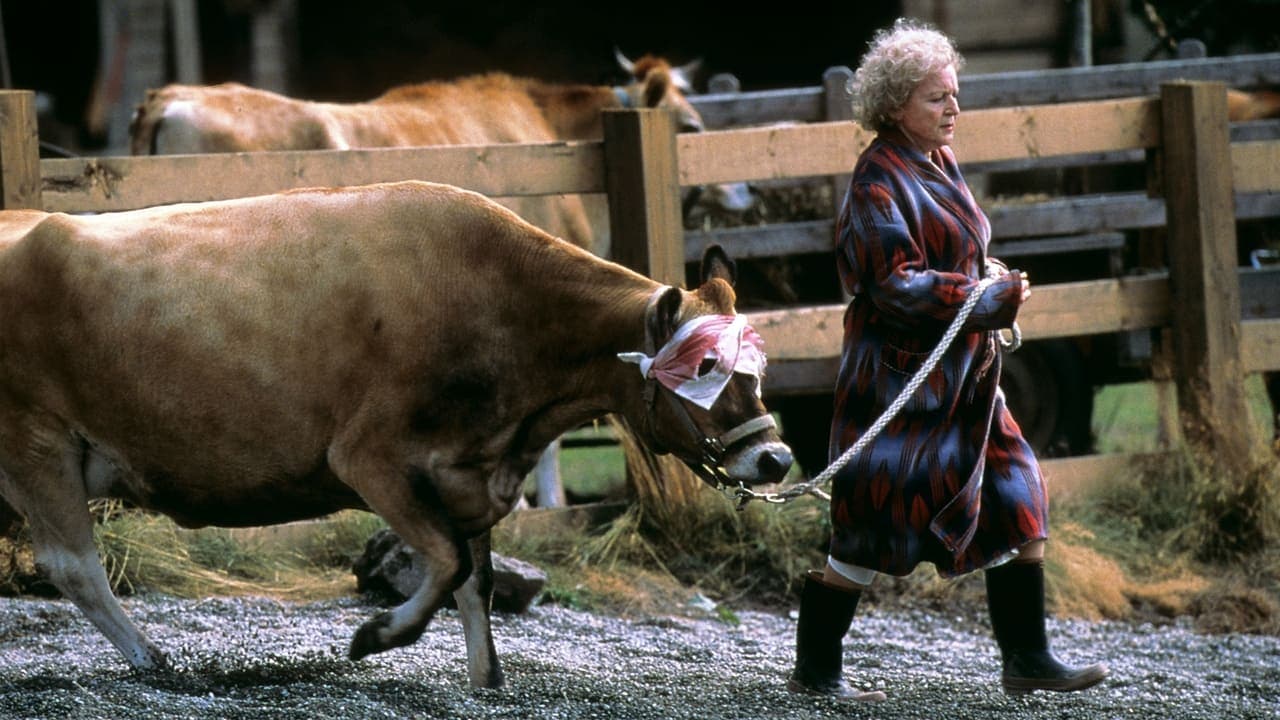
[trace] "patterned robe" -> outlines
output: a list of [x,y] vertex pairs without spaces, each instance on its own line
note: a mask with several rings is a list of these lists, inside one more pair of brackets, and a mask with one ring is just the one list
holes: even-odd
[[[1015,270],[987,289],[944,357],[896,418],[833,479],[831,555],[838,560],[895,575],[907,575],[922,561],[932,562],[941,576],[959,575],[999,561],[1021,546],[1048,535],[1047,492],[1037,460],[1007,408],[998,384],[1001,362],[994,331],[1011,326],[1020,305],[1019,274]],[[837,266],[846,290],[853,296],[845,314],[843,356],[837,384],[830,450],[832,461],[853,444],[896,398],[935,346],[983,274],[991,226],[962,178],[952,151],[945,146],[928,158],[893,130],[879,135],[858,159],[836,228]]]

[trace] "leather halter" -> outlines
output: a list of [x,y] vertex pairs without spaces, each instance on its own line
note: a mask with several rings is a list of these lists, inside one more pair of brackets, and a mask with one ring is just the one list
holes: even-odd
[[[647,377],[644,382],[643,396],[647,410],[646,417],[647,433],[654,450],[658,452],[672,452],[658,440],[656,429],[657,396],[664,397],[687,435],[697,439],[696,443],[700,454],[695,461],[674,452],[683,461],[702,479],[715,489],[734,487],[746,489],[741,481],[734,483],[723,468],[723,461],[729,449],[743,440],[757,433],[774,429],[778,426],[772,416],[766,413],[741,423],[717,437],[710,437],[695,423],[684,403],[674,392],[659,383],[655,378]],[[657,351],[655,341],[646,328],[643,351],[652,357]],[[666,288],[655,291],[649,302],[649,308],[653,307]]]

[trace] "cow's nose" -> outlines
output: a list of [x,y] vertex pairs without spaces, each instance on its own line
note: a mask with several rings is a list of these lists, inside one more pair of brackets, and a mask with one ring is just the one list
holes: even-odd
[[783,446],[769,449],[759,455],[757,463],[757,468],[762,481],[768,483],[781,481],[789,470],[793,462],[792,454],[787,446]]

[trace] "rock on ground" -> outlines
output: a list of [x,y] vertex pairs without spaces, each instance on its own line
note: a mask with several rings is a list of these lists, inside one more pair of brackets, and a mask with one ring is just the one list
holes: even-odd
[[1051,628],[1059,654],[1069,661],[1107,660],[1113,675],[1102,685],[1084,693],[1007,698],[998,688],[998,660],[985,618],[973,613],[872,608],[858,618],[846,642],[846,673],[859,687],[885,689],[891,699],[875,706],[844,707],[827,699],[791,695],[782,686],[792,661],[795,620],[782,614],[740,612],[734,625],[710,616],[623,618],[541,604],[520,615],[494,614],[494,633],[508,682],[503,690],[472,691],[467,686],[461,627],[455,611],[442,611],[416,644],[351,663],[346,659],[347,643],[357,626],[380,609],[358,598],[299,604],[256,598],[179,599],[147,595],[125,599],[126,610],[170,655],[172,672],[148,676],[131,672],[118,654],[68,601],[0,599],[0,717],[69,720],[84,718],[364,719],[383,718],[837,718],[1143,718],[1202,719],[1280,717],[1280,637],[1196,634],[1182,621],[1163,625],[1053,620]]

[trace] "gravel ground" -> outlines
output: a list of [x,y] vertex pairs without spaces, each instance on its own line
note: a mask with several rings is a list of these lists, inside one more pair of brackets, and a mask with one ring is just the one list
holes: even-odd
[[891,697],[885,704],[852,706],[787,693],[782,686],[792,660],[795,620],[782,614],[740,612],[737,625],[696,615],[621,619],[542,604],[521,615],[494,615],[495,636],[508,684],[498,692],[467,689],[461,627],[455,611],[442,611],[418,643],[352,663],[344,656],[351,633],[379,608],[359,598],[300,604],[257,598],[214,598],[196,601],[150,596],[125,599],[126,610],[170,655],[173,672],[151,676],[136,675],[72,605],[63,601],[0,599],[0,718],[219,718],[223,720],[276,718],[364,720],[374,718],[827,718],[1280,718],[1280,637],[1196,634],[1185,621],[1162,625],[1052,620],[1058,653],[1069,661],[1107,659],[1113,675],[1098,688],[1070,695],[1040,693],[1013,699],[999,691],[997,655],[984,619],[977,615],[940,616],[926,611],[872,608],[859,616],[846,643],[846,673],[862,688],[883,688]]

